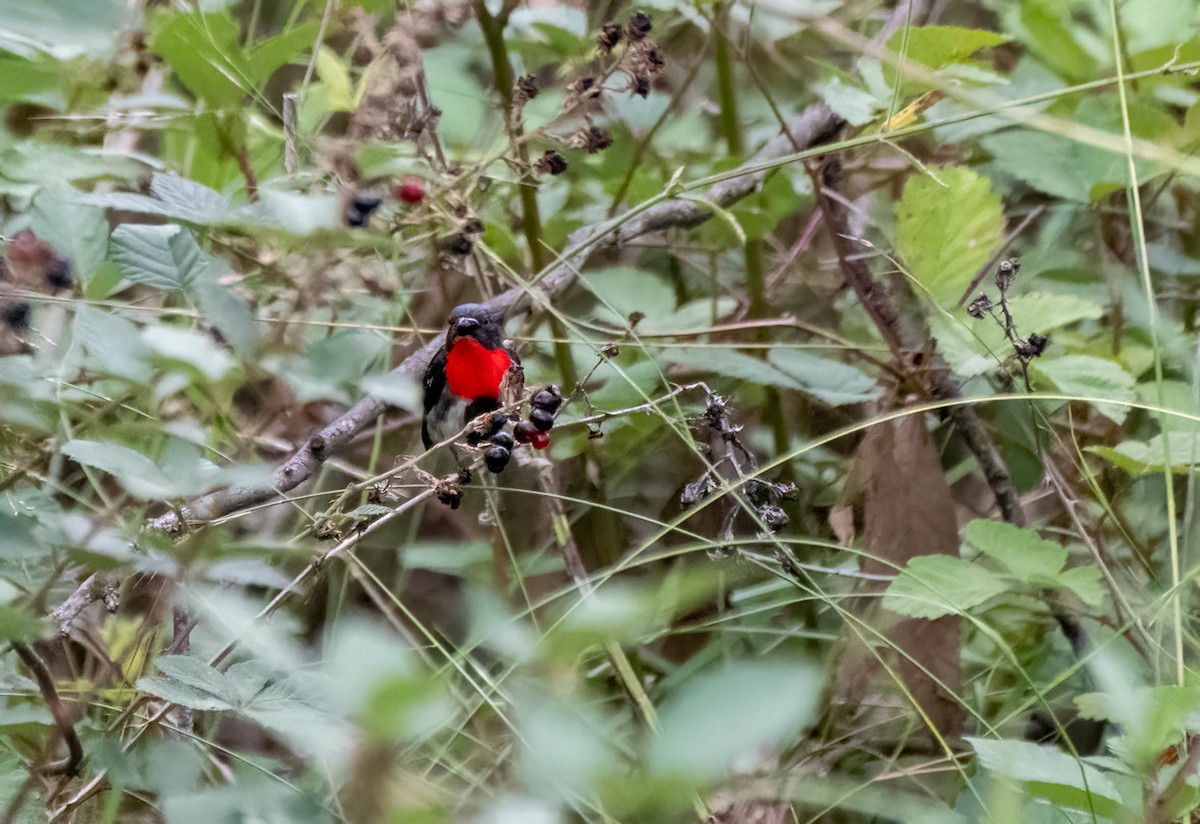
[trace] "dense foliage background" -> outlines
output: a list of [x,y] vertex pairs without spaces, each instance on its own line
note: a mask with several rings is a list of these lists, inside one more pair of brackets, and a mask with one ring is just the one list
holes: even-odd
[[[504,2],[44,0],[0,3],[0,227],[6,255],[0,291],[0,822],[428,822],[1179,821],[1200,801],[1200,694],[1194,614],[1200,413],[1196,328],[1200,269],[1200,8],[1191,0],[905,0]],[[420,450],[421,378],[452,306],[472,300],[503,311],[530,390],[556,383],[566,397],[545,452],[518,446],[506,471],[491,475],[465,444]],[[462,484],[450,454],[475,470]]]

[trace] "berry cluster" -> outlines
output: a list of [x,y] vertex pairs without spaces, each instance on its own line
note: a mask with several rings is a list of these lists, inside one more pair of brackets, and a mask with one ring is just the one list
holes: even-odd
[[486,447],[484,451],[484,463],[491,473],[500,473],[505,469],[517,444],[528,444],[536,450],[546,449],[550,442],[549,430],[554,426],[554,415],[562,404],[563,398],[557,386],[550,385],[535,393],[531,399],[531,410],[527,419],[514,423],[512,436],[503,430],[509,419],[501,411],[494,412],[485,418],[481,418],[479,424],[466,436],[469,445]]

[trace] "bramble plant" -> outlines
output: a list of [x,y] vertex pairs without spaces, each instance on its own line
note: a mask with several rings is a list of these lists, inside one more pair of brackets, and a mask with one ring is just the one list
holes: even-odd
[[1200,180],[1200,10],[1192,0],[802,0],[650,0],[642,5],[566,0],[130,3],[123,0],[46,0],[0,12],[0,822],[422,823],[1177,822],[1200,816],[1200,652],[1191,601],[1198,562]]

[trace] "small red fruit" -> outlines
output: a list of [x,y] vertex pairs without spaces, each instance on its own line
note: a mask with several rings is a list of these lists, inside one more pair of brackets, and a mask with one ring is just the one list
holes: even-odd
[[424,181],[420,178],[416,176],[406,176],[397,187],[396,192],[397,197],[404,202],[410,204],[418,204],[425,198],[425,190]]
[[518,443],[533,443],[536,437],[541,434],[534,424],[527,420],[523,420],[516,423],[513,428],[513,432],[515,439]]
[[532,436],[530,442],[531,446],[537,450],[542,450],[549,446],[550,442],[550,437],[548,433],[540,431],[536,431]]

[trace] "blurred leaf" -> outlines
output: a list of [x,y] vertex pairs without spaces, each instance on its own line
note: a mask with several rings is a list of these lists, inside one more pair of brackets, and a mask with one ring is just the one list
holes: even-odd
[[619,768],[615,749],[602,732],[609,723],[595,709],[578,700],[567,702],[541,691],[520,695],[517,704],[522,732],[522,749],[520,757],[520,770],[527,784],[540,794],[557,795],[565,801],[594,791],[596,781],[602,774]]
[[832,406],[838,406],[868,402],[878,397],[879,391],[874,378],[847,364],[810,354],[801,350],[781,347],[776,347],[769,350],[768,361],[783,373],[804,387],[803,391]]
[[1115,447],[1097,446],[1087,447],[1087,451],[1097,454],[1134,476],[1162,472],[1168,461],[1174,473],[1188,472],[1193,466],[1200,464],[1200,431],[1169,431],[1165,436],[1160,434],[1145,442],[1129,439],[1123,441]]
[[879,101],[868,91],[849,84],[837,76],[828,81],[814,85],[814,89],[834,112],[854,126],[864,126],[876,117],[880,109]]
[[79,306],[76,311],[74,327],[74,339],[87,356],[87,367],[97,373],[119,376],[134,383],[148,384],[153,373],[148,361],[150,351],[142,341],[137,327],[118,316],[87,306]]
[[240,47],[240,26],[227,12],[214,13],[184,12],[163,9],[151,19],[150,42],[152,50],[164,59],[174,74],[195,95],[216,108],[232,107],[239,103],[251,88],[251,70]]
[[609,267],[585,273],[583,279],[599,303],[596,312],[598,318],[622,328],[628,325],[628,316],[634,312],[639,312],[650,320],[662,321],[672,315],[676,304],[675,291],[666,281],[653,272],[627,267]]
[[937,180],[927,175],[915,175],[910,177],[895,208],[897,217],[896,242],[897,249],[915,280],[940,304],[953,305],[979,269],[998,247],[1002,239],[1004,222],[1000,197],[992,192],[989,180],[964,167],[941,167],[930,170]]
[[48,186],[35,197],[31,214],[31,227],[37,236],[53,245],[58,252],[65,255],[71,260],[76,275],[86,288],[107,259],[109,226],[102,209],[81,203],[76,192],[68,187]]
[[759,763],[763,749],[791,742],[814,718],[821,690],[821,674],[815,666],[795,661],[742,660],[694,676],[665,701],[660,711],[661,733],[649,743],[648,763],[656,773],[703,779]]
[[217,225],[230,221],[234,216],[231,204],[224,196],[209,187],[176,175],[166,174],[156,174],[152,177],[149,196],[123,192],[91,195],[84,198],[85,202],[113,209],[161,216],[198,225]]
[[423,413],[423,389],[415,379],[409,376],[395,372],[390,372],[380,375],[370,375],[363,378],[360,385],[363,390],[398,408],[417,414]]
[[[1116,401],[1132,402],[1136,400],[1135,379],[1114,361],[1085,355],[1068,355],[1060,357],[1036,361],[1033,367],[1034,372],[1046,378],[1059,392],[1069,395],[1077,395],[1082,399],[1110,399]],[[1129,406],[1121,403],[1106,403],[1102,401],[1093,401],[1098,412],[1119,424],[1123,422],[1129,411]]]
[[1200,20],[1200,9],[1193,0],[1129,0],[1120,6],[1119,17],[1122,34],[1126,40],[1125,45],[1131,53],[1166,46],[1181,45],[1197,33],[1197,24]]
[[146,677],[138,680],[137,687],[142,691],[176,704],[198,710],[213,711],[234,709],[239,702],[239,697],[235,688],[229,681],[225,674],[213,668],[203,661],[189,656],[179,655],[158,656],[154,663],[163,675]]
[[[24,102],[57,110],[66,108],[67,104],[63,88],[66,78],[61,67],[50,61],[37,62],[14,56],[1,56],[0,61],[0,102]],[[0,31],[0,44],[5,36]]]
[[1120,155],[1054,134],[1026,129],[1012,129],[983,137],[980,144],[992,155],[998,168],[1041,192],[1082,203],[1092,203],[1099,186],[1123,182],[1127,178],[1126,160]]
[[203,315],[216,330],[244,357],[251,355],[255,349],[258,338],[256,321],[249,303],[241,296],[220,284],[210,272],[200,278],[193,290]]
[[162,359],[189,366],[211,383],[218,381],[233,369],[235,365],[229,354],[218,346],[209,336],[199,332],[177,328],[156,325],[143,329],[142,340],[152,353]]
[[280,67],[294,60],[309,50],[316,39],[320,26],[319,21],[309,20],[300,23],[283,32],[267,38],[257,43],[250,49],[247,62],[250,79],[257,88],[261,88]]
[[911,559],[887,589],[883,603],[885,608],[900,615],[916,618],[933,618],[964,612],[987,601],[1009,589],[1009,584],[1003,577],[979,564],[949,555],[926,555]]
[[122,0],[41,0],[33,4],[0,4],[0,48],[22,54],[32,46],[47,52],[64,61],[83,56],[100,57],[115,51],[118,41],[134,23],[133,9]]
[[984,768],[1000,776],[1023,783],[1029,792],[1053,803],[1107,817],[1117,814],[1124,809],[1121,795],[1111,780],[1097,769],[1052,746],[1043,746],[1019,740],[989,740],[977,738],[966,738]]
[[966,60],[982,49],[992,47],[1004,42],[1006,38],[996,32],[952,26],[926,25],[895,32],[888,41],[887,48],[898,55],[903,49],[907,60],[933,70]]

